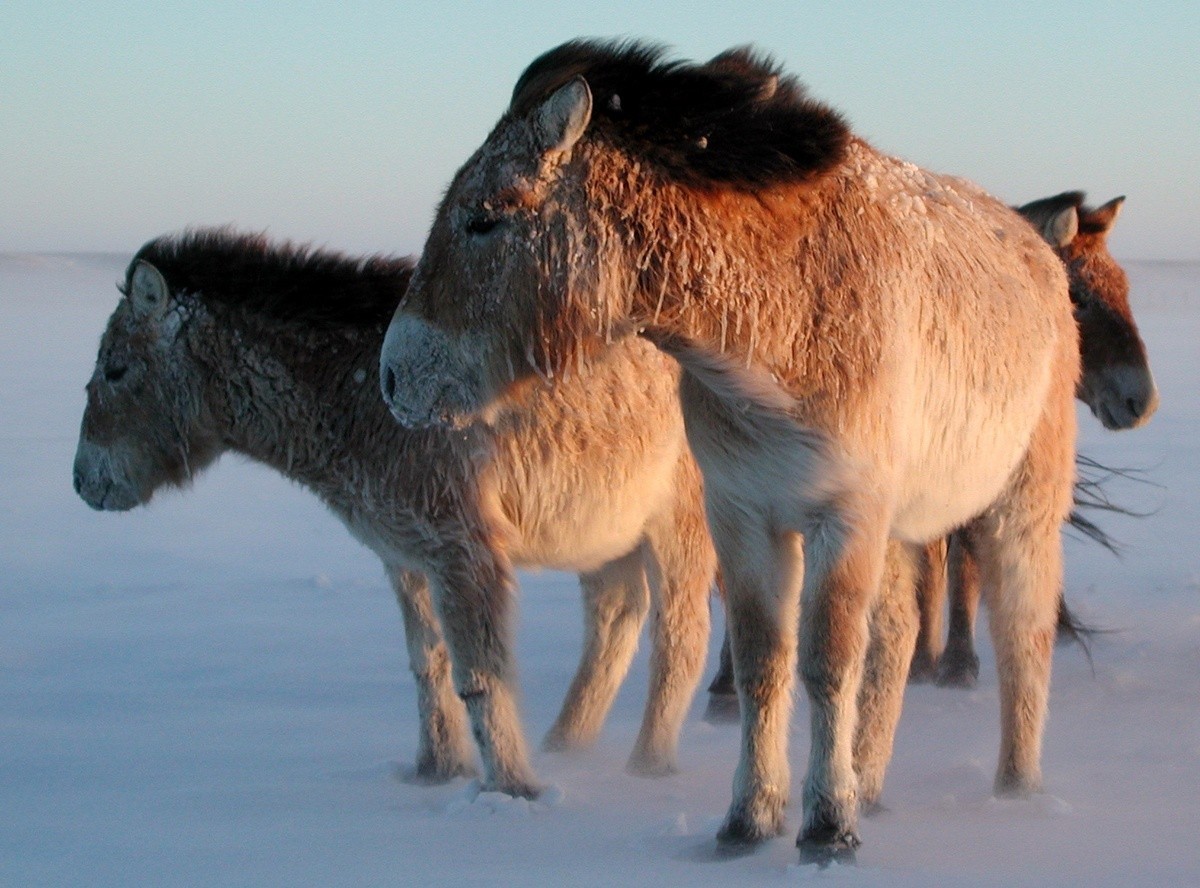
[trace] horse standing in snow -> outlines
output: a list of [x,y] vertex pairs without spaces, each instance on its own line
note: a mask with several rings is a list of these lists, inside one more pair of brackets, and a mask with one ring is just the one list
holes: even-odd
[[[860,795],[855,738],[871,610],[877,599],[889,537],[919,546],[967,524],[976,542],[1001,674],[1001,748],[995,791],[1019,796],[1037,791],[1061,566],[1060,526],[1071,504],[1078,344],[1062,264],[1035,231],[1012,210],[962,180],[938,176],[880,154],[773,65],[741,49],[702,64],[673,63],[646,45],[571,42],[540,56],[520,77],[507,112],[451,183],[381,355],[381,385],[394,414],[408,425],[461,424],[519,392],[531,378],[571,379],[584,361],[638,330],[684,363],[681,397],[689,444],[703,471],[706,507],[723,574],[742,717],[742,745],[729,812],[717,838],[724,843],[756,843],[781,832],[788,791],[787,730],[800,598],[800,668],[812,707],[812,742],[803,798],[802,858],[818,861],[854,856]],[[484,643],[473,659],[481,672],[480,715],[499,705],[488,689],[502,685],[502,651]]]
[[[412,274],[410,260],[377,258],[358,260],[217,230],[156,239],[141,249],[127,269],[123,298],[108,323],[88,390],[74,470],[75,489],[93,508],[121,511],[146,503],[160,486],[183,485],[228,450],[268,465],[318,495],[354,535],[382,559],[402,609],[409,659],[418,689],[420,737],[414,780],[435,783],[474,770],[466,715],[480,691],[477,675],[452,671],[444,638],[487,637],[506,687],[510,682],[508,613],[513,583],[511,562],[579,571],[586,612],[585,650],[565,703],[544,744],[553,749],[583,746],[595,739],[629,665],[653,594],[653,645],[650,692],[630,769],[656,775],[674,770],[678,734],[704,663],[715,556],[704,524],[699,474],[685,446],[674,363],[637,340],[594,362],[589,377],[549,390],[533,390],[494,427],[463,432],[402,430],[379,398],[375,369],[385,328]],[[536,792],[511,694],[509,720],[486,724],[477,735],[484,757],[484,783],[533,796]]]
[[[1084,205],[1085,194],[1076,190],[1037,200],[1017,208],[1055,249],[1067,270],[1071,303],[1079,330],[1082,370],[1075,394],[1110,431],[1137,428],[1148,422],[1157,409],[1159,396],[1148,362],[1147,352],[1130,309],[1128,276],[1108,251],[1107,240],[1125,199],[1120,196],[1095,209]],[[919,584],[922,619],[912,671],[914,681],[933,679],[941,686],[972,687],[978,678],[979,660],[974,648],[974,625],[980,596],[978,571],[973,559],[971,537],[965,532],[952,535],[946,550],[933,543],[926,557],[931,569],[923,575]],[[941,644],[942,612],[947,590],[945,564],[949,567],[950,620],[944,651]]]
[[[1083,192],[1066,192],[1017,207],[1057,251],[1067,270],[1071,299],[1081,338],[1082,373],[1076,394],[1109,429],[1132,428],[1145,424],[1157,409],[1158,395],[1148,363],[1146,351],[1129,306],[1127,275],[1107,250],[1107,238],[1125,198],[1119,197],[1095,209],[1083,206]],[[979,599],[979,577],[964,533],[927,545],[917,569],[917,593],[922,619],[909,679],[914,682],[934,681],[943,687],[973,687],[978,677],[979,660],[974,648],[974,628]],[[722,643],[718,671],[708,689],[709,700],[705,718],[716,722],[739,717],[727,632]],[[943,612],[947,596],[950,600],[950,620],[947,641],[942,640]],[[1067,632],[1077,628],[1063,612]],[[1085,533],[1096,535],[1095,525],[1084,525]]]

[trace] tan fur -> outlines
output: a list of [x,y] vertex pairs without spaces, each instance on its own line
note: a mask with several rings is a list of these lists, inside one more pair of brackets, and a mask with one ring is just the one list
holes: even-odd
[[[860,795],[853,759],[859,695],[888,538],[921,544],[977,517],[994,592],[996,646],[1004,654],[1003,737],[997,788],[1005,792],[1034,790],[1049,668],[1045,623],[1060,592],[1059,526],[1069,508],[1074,440],[1071,397],[1078,371],[1078,347],[1061,262],[1014,212],[972,186],[887,157],[856,139],[811,177],[783,177],[775,184],[704,184],[663,174],[614,138],[589,136],[557,97],[505,117],[450,187],[395,330],[425,325],[438,352],[454,356],[435,389],[408,378],[405,359],[385,347],[381,361],[402,384],[388,392],[396,413],[411,422],[476,412],[501,398],[511,381],[534,372],[558,373],[628,328],[653,327],[728,359],[715,371],[773,381],[794,404],[787,412],[798,433],[745,448],[723,440],[745,402],[723,403],[723,393],[743,389],[686,375],[681,394],[690,445],[704,473],[708,515],[728,591],[732,651],[743,714],[742,747],[730,810],[719,837],[730,842],[759,841],[782,830],[787,791],[786,727],[796,638],[791,633],[798,591],[802,602],[798,655],[814,716],[800,845],[817,859],[853,851]],[[471,237],[466,222],[496,195],[522,194],[492,238]],[[540,109],[554,101],[560,134],[583,131],[572,144],[545,135]],[[824,441],[795,454],[789,440]]]
[[[1148,362],[1146,349],[1129,306],[1127,275],[1108,250],[1107,239],[1125,198],[1117,198],[1094,210],[1081,206],[1084,196],[1079,192],[1069,192],[1023,205],[1018,210],[1057,252],[1068,274],[1071,298],[1080,336],[1081,375],[1075,394],[1108,429],[1136,428],[1148,422],[1157,408],[1158,394]],[[912,670],[912,681],[936,680],[942,686],[973,687],[978,674],[978,657],[974,649],[974,623],[980,592],[977,567],[966,534],[958,534],[959,539],[951,547],[951,581],[947,588],[943,566],[935,564],[936,553],[926,553],[927,568],[919,574],[918,596],[922,618]],[[944,657],[940,626],[948,590],[951,598],[951,619]]]
[[[75,468],[77,490],[96,508],[123,509],[145,502],[162,483],[185,483],[228,448],[263,462],[315,492],[362,542],[382,558],[402,608],[410,663],[417,682],[421,732],[414,780],[437,781],[473,770],[468,721],[481,748],[485,787],[532,797],[538,790],[520,725],[509,641],[513,565],[554,567],[581,572],[586,620],[584,655],[561,712],[546,738],[549,749],[579,748],[594,741],[633,656],[642,623],[653,605],[650,695],[630,769],[656,775],[674,770],[679,730],[702,669],[708,630],[707,602],[716,560],[704,526],[699,474],[686,449],[675,393],[677,369],[647,344],[632,340],[592,363],[588,373],[552,389],[534,386],[489,429],[408,432],[398,427],[380,401],[373,371],[382,335],[381,328],[340,328],[272,318],[184,293],[145,302],[148,271],[138,268],[129,294],[111,318],[88,394]],[[165,470],[163,453],[183,455],[179,476]],[[115,381],[112,364],[132,368]]]

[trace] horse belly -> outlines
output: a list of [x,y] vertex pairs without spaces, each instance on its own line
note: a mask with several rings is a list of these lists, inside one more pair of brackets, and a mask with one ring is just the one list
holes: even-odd
[[966,392],[957,391],[939,381],[956,377],[945,373],[921,388],[929,393],[923,410],[909,418],[904,476],[900,481],[892,535],[912,543],[933,540],[979,515],[998,498],[1023,457],[1043,409],[1050,376],[1049,353],[1021,387],[1004,380]]

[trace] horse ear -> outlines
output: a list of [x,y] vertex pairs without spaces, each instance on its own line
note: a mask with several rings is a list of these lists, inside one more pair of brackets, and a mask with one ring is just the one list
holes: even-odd
[[533,125],[537,146],[544,155],[564,154],[581,138],[590,122],[593,102],[590,88],[583,76],[576,76],[544,100],[533,113]]
[[1116,221],[1125,200],[1125,196],[1119,196],[1100,207],[1086,214],[1086,221],[1090,228],[1095,228],[1104,233],[1110,231]]
[[132,305],[140,315],[158,315],[164,311],[169,297],[169,289],[164,277],[158,269],[147,261],[140,260],[133,269],[129,296]]
[[1053,214],[1043,225],[1043,236],[1053,247],[1060,248],[1067,246],[1078,234],[1079,226],[1079,215],[1076,206],[1069,206]]

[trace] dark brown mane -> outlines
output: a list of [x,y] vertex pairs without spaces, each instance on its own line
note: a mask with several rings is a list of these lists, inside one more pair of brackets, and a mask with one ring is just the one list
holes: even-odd
[[593,111],[588,133],[648,162],[666,177],[697,187],[730,186],[747,190],[812,180],[842,160],[850,135],[846,122],[834,110],[807,97],[804,87],[768,58],[748,48],[733,49],[704,64],[665,60],[663,47],[636,42],[576,40],[549,51],[530,64],[515,85],[509,113],[526,115],[536,104],[576,76],[584,77],[593,94]]
[[150,241],[139,250],[127,269],[122,291],[128,293],[135,264],[144,259],[160,271],[173,292],[189,292],[208,302],[224,304],[284,320],[344,326],[370,326],[387,323],[408,286],[414,264],[411,259],[376,255],[357,258],[290,242],[272,243],[265,235],[239,233],[227,228],[190,230],[180,235],[166,235]]

